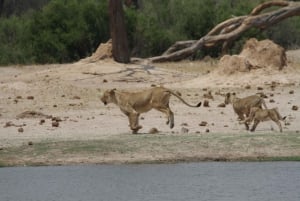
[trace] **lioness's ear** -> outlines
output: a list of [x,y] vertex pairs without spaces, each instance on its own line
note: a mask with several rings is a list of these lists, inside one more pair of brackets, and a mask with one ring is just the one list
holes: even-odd
[[116,90],[116,88],[110,90],[110,94],[114,94]]

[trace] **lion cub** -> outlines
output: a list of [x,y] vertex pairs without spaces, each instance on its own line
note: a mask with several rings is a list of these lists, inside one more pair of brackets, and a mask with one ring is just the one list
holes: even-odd
[[271,120],[275,122],[278,126],[280,130],[281,133],[282,131],[282,127],[280,121],[284,121],[286,117],[282,117],[279,113],[277,108],[268,109],[264,109],[257,107],[252,107],[250,110],[250,114],[248,118],[244,121],[247,123],[252,123],[250,122],[254,121],[254,123],[250,131],[254,132],[258,124],[262,121],[266,121]]

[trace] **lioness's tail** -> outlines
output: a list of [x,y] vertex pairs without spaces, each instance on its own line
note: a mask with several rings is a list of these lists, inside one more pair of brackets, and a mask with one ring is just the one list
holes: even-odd
[[180,96],[176,93],[170,90],[168,90],[168,92],[175,96],[185,104],[190,107],[200,107],[202,103],[203,102],[200,102],[196,105],[192,105],[188,103]]

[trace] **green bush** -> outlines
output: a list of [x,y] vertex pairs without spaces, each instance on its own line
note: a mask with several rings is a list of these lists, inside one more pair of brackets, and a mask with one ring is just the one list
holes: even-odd
[[95,48],[101,41],[105,41],[109,39],[108,21],[107,4],[95,3],[95,1],[91,1],[69,0],[64,2],[59,0],[53,0],[41,11],[34,14],[30,30],[31,34],[32,47],[35,54],[35,61],[39,63],[50,63],[57,62],[61,63],[74,61],[87,56],[93,52]]
[[30,51],[28,51],[28,45],[26,42],[27,38],[26,37],[28,34],[28,26],[29,22],[26,18],[24,19],[14,16],[8,19],[4,18],[0,21],[0,65],[14,64],[21,63],[31,63],[31,60]]
[[[12,16],[0,18],[0,65],[39,63],[60,63],[73,62],[92,54],[101,42],[106,42],[110,37],[108,11],[108,1],[100,0],[50,0],[48,4],[39,10],[31,10],[40,7],[49,0],[42,0],[40,4],[29,7],[29,3],[24,8],[18,4],[16,13],[11,9]],[[251,10],[264,0],[245,1],[241,0],[225,0],[221,1],[201,0],[190,0],[186,1],[180,0],[144,0],[141,9],[125,8],[125,17],[127,33],[132,56],[145,57],[160,55],[176,41],[185,40],[197,40],[209,32],[214,26],[223,21],[235,16],[247,15]],[[256,29],[251,29],[234,40],[230,49],[230,53],[238,53],[246,40],[252,36],[260,39],[269,38],[286,48],[300,48],[300,22],[299,17],[292,17],[264,31]],[[195,56],[200,57],[207,55],[216,56],[220,55],[221,47],[215,47],[198,52]],[[38,2],[35,0],[26,0],[25,2]]]

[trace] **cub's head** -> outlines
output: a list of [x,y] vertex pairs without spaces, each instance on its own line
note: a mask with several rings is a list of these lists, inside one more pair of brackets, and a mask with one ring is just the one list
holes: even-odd
[[232,103],[233,98],[237,97],[235,96],[237,95],[233,92],[234,93],[227,93],[225,96],[225,101],[224,102],[226,105]]
[[111,90],[107,90],[102,94],[101,99],[101,101],[105,104],[103,105],[108,105],[106,104],[114,102],[115,98],[115,90],[117,89],[113,89]]

